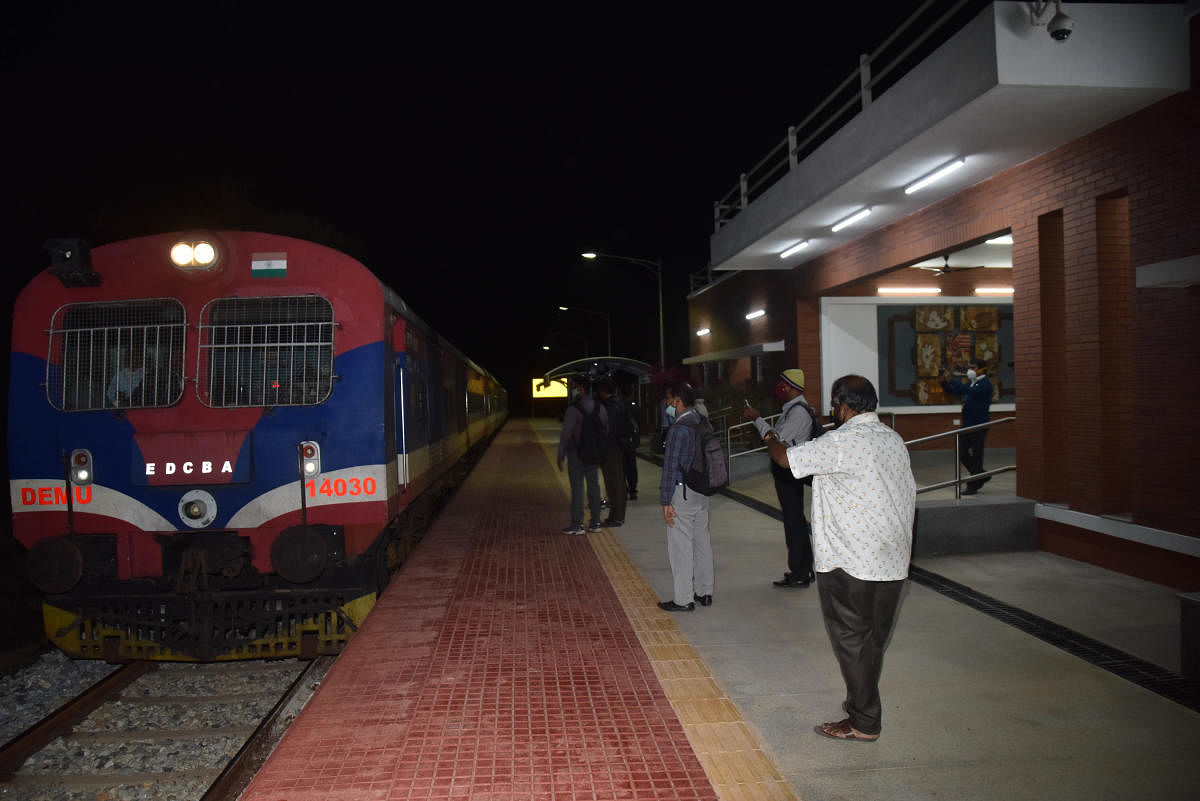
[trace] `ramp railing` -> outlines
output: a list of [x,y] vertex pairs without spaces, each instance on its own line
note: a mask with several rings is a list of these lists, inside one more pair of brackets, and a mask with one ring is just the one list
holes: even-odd
[[909,447],[954,436],[955,440],[955,477],[956,478],[917,488],[918,494],[954,485],[956,501],[962,497],[962,484],[998,474],[1017,470],[1017,465],[1009,465],[965,476],[962,475],[961,449],[961,435],[975,431],[986,430],[995,425],[1015,421],[1016,417],[1006,417],[980,424],[951,430],[904,442]]

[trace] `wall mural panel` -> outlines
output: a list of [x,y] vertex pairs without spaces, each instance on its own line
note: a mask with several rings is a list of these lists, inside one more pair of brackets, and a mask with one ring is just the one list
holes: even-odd
[[959,399],[944,392],[938,379],[943,369],[948,369],[960,380],[964,380],[968,363],[975,359],[983,359],[989,365],[989,375],[997,392],[995,401],[1014,402],[1016,395],[1013,361],[1013,316],[1011,304],[983,305],[881,305],[877,307],[880,363],[880,406],[958,405]]

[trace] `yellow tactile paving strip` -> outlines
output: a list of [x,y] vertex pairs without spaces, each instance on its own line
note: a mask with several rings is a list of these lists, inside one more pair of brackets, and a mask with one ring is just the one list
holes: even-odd
[[722,801],[795,801],[796,797],[732,702],[725,694],[703,661],[670,616],[657,608],[657,597],[634,566],[623,548],[608,529],[588,537],[689,739],[690,743]]
[[[657,608],[658,599],[610,530],[606,529],[600,533],[586,535],[607,575],[633,628],[711,783],[722,801],[799,801],[734,704],[725,694],[699,655],[677,626],[670,614]],[[556,471],[563,491],[569,500],[569,486],[565,472]],[[555,442],[544,446],[552,469],[555,462]]]

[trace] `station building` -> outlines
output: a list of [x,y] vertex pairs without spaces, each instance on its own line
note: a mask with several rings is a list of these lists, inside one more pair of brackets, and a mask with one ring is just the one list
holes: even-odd
[[[849,372],[868,376],[880,391],[880,415],[908,440],[957,427],[960,408],[939,386],[936,373],[984,357],[997,387],[991,417],[1016,417],[989,432],[988,447],[1016,449],[1017,495],[1034,501],[1039,548],[1186,590],[1200,590],[1200,518],[1195,499],[1200,423],[1200,101],[1196,90],[1199,4],[991,3],[881,92],[883,59],[865,57],[857,80],[847,79],[854,107],[832,135],[808,132],[837,117],[838,99],[789,132],[787,141],[715,205],[710,266],[689,294],[690,370],[703,386],[769,387],[782,369],[799,366],[807,373],[806,398],[824,412],[833,379]],[[951,172],[914,192],[911,186],[949,166]],[[1069,15],[1070,37],[1050,36],[1064,24],[1054,13]],[[831,230],[866,209],[867,216]]]

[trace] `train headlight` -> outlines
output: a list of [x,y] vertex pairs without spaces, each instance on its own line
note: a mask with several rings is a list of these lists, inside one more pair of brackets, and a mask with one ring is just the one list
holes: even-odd
[[192,253],[193,261],[197,264],[203,266],[207,266],[213,263],[216,258],[216,251],[214,247],[211,243],[204,241],[196,243],[193,247]]
[[180,242],[173,246],[170,253],[172,262],[179,267],[191,266],[193,260],[193,248],[190,243]]
[[209,492],[202,490],[190,490],[181,497],[178,506],[178,511],[181,521],[190,528],[204,528],[210,525],[215,520],[218,508],[214,497]]
[[298,447],[299,453],[301,475],[303,479],[314,478],[321,472],[321,468],[320,449],[319,444],[313,441],[305,441],[300,443]]
[[174,243],[170,250],[170,259],[177,268],[184,271],[201,270],[209,270],[216,266],[220,257],[220,252],[215,242],[202,238],[191,238]]
[[91,485],[94,479],[94,473],[91,452],[86,449],[76,449],[71,452],[69,459],[70,482],[78,486],[86,486]]

